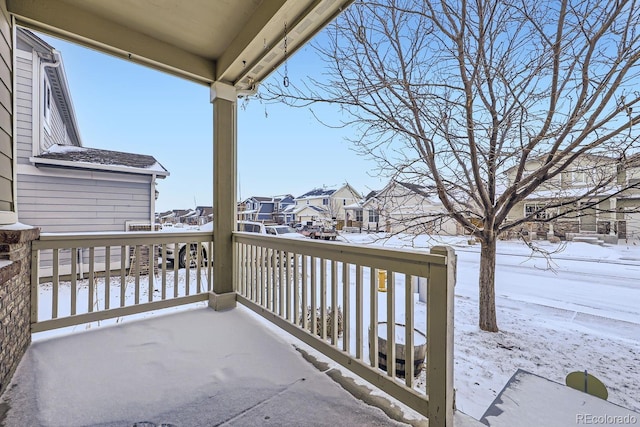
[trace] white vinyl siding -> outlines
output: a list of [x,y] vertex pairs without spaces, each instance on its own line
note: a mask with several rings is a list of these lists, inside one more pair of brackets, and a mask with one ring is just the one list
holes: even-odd
[[51,114],[49,127],[44,127],[44,140],[43,149],[49,149],[53,144],[66,145],[71,145],[67,143],[66,129],[58,107],[53,98],[51,100]]
[[33,154],[32,146],[33,136],[33,83],[32,60],[19,56],[16,61],[17,70],[16,77],[17,130],[16,134],[17,140],[17,162],[20,164],[29,164],[29,159]]
[[20,222],[42,228],[42,232],[80,232],[103,231],[125,231],[125,222],[130,220],[144,222],[148,222],[150,217],[150,182],[136,182],[96,180],[83,178],[28,175],[18,174],[18,213]]
[[15,211],[14,201],[13,162],[14,157],[13,146],[13,99],[12,95],[13,87],[12,73],[13,63],[13,48],[11,26],[4,2],[2,0],[0,10],[0,219],[11,221],[5,213]]

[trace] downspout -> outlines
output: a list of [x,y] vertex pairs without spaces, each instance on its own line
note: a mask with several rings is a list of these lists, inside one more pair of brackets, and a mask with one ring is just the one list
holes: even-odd
[[154,172],[151,177],[151,182],[150,189],[151,187],[150,193],[151,191],[150,198],[150,229],[151,231],[155,231],[155,205],[156,183],[156,175]]
[[[41,95],[40,100],[41,112],[40,117],[44,119],[44,115],[45,107],[43,102],[45,95],[46,97],[44,82],[41,78],[46,75],[45,73],[45,68],[49,67],[52,68],[57,68],[62,64],[60,53],[56,49],[52,49],[52,54],[54,58],[54,62],[46,62],[42,61],[40,65],[40,80],[42,80],[39,85],[40,85],[40,91]],[[46,150],[43,145],[44,141],[44,120],[39,129],[40,136],[39,147],[41,153]]]

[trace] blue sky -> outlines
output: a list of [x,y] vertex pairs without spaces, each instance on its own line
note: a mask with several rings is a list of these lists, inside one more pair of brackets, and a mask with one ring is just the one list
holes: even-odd
[[[212,107],[209,101],[209,88],[67,42],[40,35],[61,53],[84,146],[153,155],[172,174],[158,184],[159,195],[156,211],[212,204]],[[238,116],[238,154],[239,198],[245,199],[251,196],[269,196],[288,193],[298,196],[316,187],[325,186],[334,187],[346,182],[362,193],[384,187],[384,180],[377,177],[376,165],[355,152],[345,138],[354,129],[333,129],[320,124],[307,108],[293,108],[280,104],[263,104],[252,98],[246,105],[239,101]],[[302,79],[311,73],[318,73],[324,65],[312,48],[306,46],[288,60],[288,72],[292,79]],[[317,110],[323,120],[335,123],[340,119],[338,107],[323,107]],[[275,72],[270,78],[281,79]]]

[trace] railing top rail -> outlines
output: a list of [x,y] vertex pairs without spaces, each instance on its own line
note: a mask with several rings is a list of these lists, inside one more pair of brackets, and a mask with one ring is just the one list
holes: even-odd
[[213,241],[213,233],[200,231],[165,232],[149,231],[141,231],[139,232],[94,232],[72,233],[41,233],[39,240],[34,240],[32,248],[36,250],[69,248],[72,247],[91,247],[114,246],[144,244],[157,244],[181,242],[206,242]]
[[434,265],[446,265],[446,256],[431,254],[416,250],[379,247],[374,247],[366,245],[359,245],[348,243],[294,239],[243,232],[233,232],[234,241],[239,243],[259,245],[277,250],[281,250],[333,260],[376,267],[385,264],[393,263],[412,264],[423,266]]

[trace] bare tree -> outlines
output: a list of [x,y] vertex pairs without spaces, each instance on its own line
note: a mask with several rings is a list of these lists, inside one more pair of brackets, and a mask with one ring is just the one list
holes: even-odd
[[386,174],[433,189],[449,214],[481,243],[479,286],[479,327],[485,331],[497,331],[494,282],[497,237],[532,220],[549,221],[597,207],[598,203],[624,191],[614,174],[597,175],[580,191],[567,191],[517,219],[507,216],[517,204],[539,191],[558,185],[577,159],[587,156],[625,161],[639,146],[635,126],[640,122],[638,61],[640,57],[640,8],[635,0],[536,1],[522,0],[429,1],[419,0],[389,0],[382,2],[356,1],[325,33],[328,43],[315,46],[328,65],[322,76],[291,85],[267,87],[266,97],[276,98],[300,107],[322,101],[341,105],[346,119],[338,125],[355,127],[354,145],[365,155],[375,158]]

